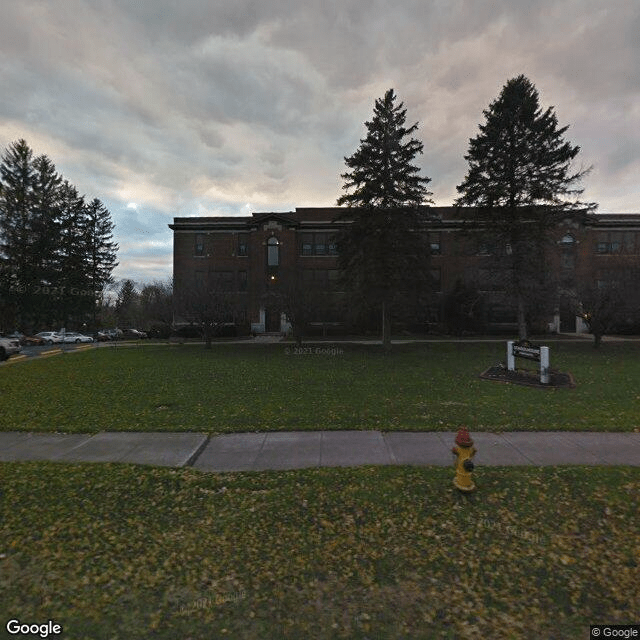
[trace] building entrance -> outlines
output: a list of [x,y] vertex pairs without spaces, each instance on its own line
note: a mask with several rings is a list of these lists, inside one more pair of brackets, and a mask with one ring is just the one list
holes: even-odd
[[267,333],[280,332],[281,330],[280,322],[281,314],[279,311],[271,308],[265,308],[265,332]]

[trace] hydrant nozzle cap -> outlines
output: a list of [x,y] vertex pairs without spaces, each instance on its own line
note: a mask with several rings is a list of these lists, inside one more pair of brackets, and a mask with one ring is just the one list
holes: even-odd
[[458,446],[468,447],[473,445],[473,441],[471,438],[467,428],[463,427],[459,429],[456,437],[455,442]]

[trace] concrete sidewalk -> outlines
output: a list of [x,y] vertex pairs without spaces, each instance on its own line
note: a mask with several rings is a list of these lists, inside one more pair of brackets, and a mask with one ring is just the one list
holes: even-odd
[[[303,432],[238,433],[210,437],[206,434],[182,433],[104,432],[96,434],[49,434],[14,432],[0,432],[0,461],[48,460],[66,462],[120,462],[177,467],[190,466],[205,471],[238,471],[369,465],[429,465],[446,466],[451,464],[455,432],[312,431]],[[507,432],[501,433],[471,432],[477,451],[474,461],[477,465],[496,466],[581,464],[586,465],[640,465],[640,433],[562,432]]]

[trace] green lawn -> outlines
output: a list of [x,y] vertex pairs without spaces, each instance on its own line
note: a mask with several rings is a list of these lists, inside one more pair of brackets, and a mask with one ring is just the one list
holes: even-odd
[[394,430],[454,430],[464,423],[472,430],[565,430],[636,431],[640,423],[640,343],[607,344],[597,351],[587,342],[551,344],[551,366],[574,374],[578,387],[574,389],[543,390],[485,381],[477,377],[484,369],[504,360],[505,343],[437,343],[397,346],[387,355],[377,346],[339,346],[335,354],[327,344],[325,353],[293,355],[293,345],[215,345],[210,351],[195,345],[97,349],[78,354],[65,354],[30,362],[17,363],[1,368],[2,430],[92,432],[104,430],[189,431],[230,432],[256,430],[367,429]]
[[4,463],[0,465],[0,620],[60,623],[66,640],[203,639],[335,638],[584,639],[590,623],[637,623],[640,609],[640,469],[631,467],[483,468],[476,473],[478,492],[465,497],[452,488],[453,469],[383,467],[205,475],[192,469],[173,470],[112,464]]

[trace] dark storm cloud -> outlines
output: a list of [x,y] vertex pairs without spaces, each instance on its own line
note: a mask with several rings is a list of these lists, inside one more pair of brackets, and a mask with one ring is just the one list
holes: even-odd
[[392,86],[406,106],[410,123],[418,121],[425,152],[419,160],[438,204],[450,204],[467,169],[463,157],[487,107],[508,79],[524,72],[539,89],[543,107],[554,105],[561,125],[571,124],[567,136],[582,148],[581,160],[595,169],[585,182],[585,198],[598,201],[604,211],[639,211],[640,103],[640,4],[632,0],[497,0],[401,0],[392,4],[378,0],[237,0],[233,2],[198,0],[25,0],[5,3],[0,28],[0,146],[24,136],[37,153],[47,153],[67,178],[83,192],[108,202],[118,228],[121,267],[141,273],[155,271],[168,254],[158,243],[171,240],[166,224],[174,215],[235,214],[333,204],[340,193],[343,158],[356,150],[376,99]]

